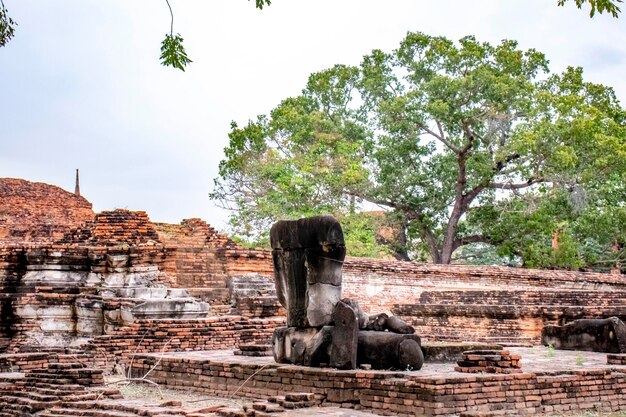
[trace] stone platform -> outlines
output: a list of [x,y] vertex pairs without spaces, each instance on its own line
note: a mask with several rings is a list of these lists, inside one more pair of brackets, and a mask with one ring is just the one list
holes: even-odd
[[339,370],[276,364],[271,358],[234,356],[232,351],[183,352],[138,355],[133,364],[133,375],[141,377],[153,368],[148,377],[155,382],[174,388],[191,389],[216,395],[255,398],[265,398],[290,392],[312,392],[321,398],[322,405],[348,407],[384,415],[405,416],[457,416],[469,412],[479,415],[533,415],[544,413],[563,413],[590,410],[616,411],[626,409],[626,366],[608,365],[606,354],[588,352],[550,351],[544,347],[530,348],[510,348],[511,353],[522,356],[522,372],[515,374],[466,374],[454,371],[454,363],[426,363],[421,371],[403,371]]

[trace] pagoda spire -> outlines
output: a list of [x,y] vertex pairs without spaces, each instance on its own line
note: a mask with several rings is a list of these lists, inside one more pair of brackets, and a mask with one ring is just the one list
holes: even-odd
[[75,189],[74,193],[76,193],[74,194],[78,196],[82,195],[80,193],[79,174],[79,169],[76,169]]

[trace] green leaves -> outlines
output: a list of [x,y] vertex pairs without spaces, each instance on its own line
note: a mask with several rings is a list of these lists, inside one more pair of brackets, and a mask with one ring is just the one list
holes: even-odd
[[179,33],[174,36],[167,34],[162,42],[160,59],[163,66],[170,66],[185,71],[185,66],[192,62],[187,55],[182,44],[183,40]]
[[3,2],[0,2],[0,47],[3,47],[14,37],[15,27],[18,24],[8,15],[8,11],[5,7]]
[[[622,0],[573,0],[578,8],[581,9],[583,5],[588,3],[591,7],[590,12],[590,17],[594,18],[596,11],[600,14],[606,12],[610,14],[615,18],[618,18],[621,10],[618,6],[619,3],[622,3]],[[563,7],[568,0],[558,0],[558,5]]]
[[269,0],[255,0],[256,4],[256,8],[260,9],[262,10],[265,5],[269,6],[271,3],[271,1]]
[[171,66],[180,69],[181,71],[185,71],[185,66],[192,62],[187,55],[182,44],[183,39],[179,34],[173,35],[174,15],[169,0],[165,0],[169,9],[171,17],[170,29],[170,33],[166,34],[165,38],[162,42],[160,59],[163,66]]

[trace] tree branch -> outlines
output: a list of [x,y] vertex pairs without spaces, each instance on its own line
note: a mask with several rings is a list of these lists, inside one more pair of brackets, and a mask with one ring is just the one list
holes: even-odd
[[173,23],[174,19],[173,12],[171,6],[169,2],[169,0],[166,0],[166,2],[169,8],[171,16],[171,27],[170,36],[174,37],[173,36]]
[[530,177],[526,182],[520,183],[492,183],[489,187],[504,190],[517,190],[521,189],[526,188],[534,184],[539,183],[546,182],[546,179],[542,178]]
[[458,154],[461,152],[461,149],[456,146],[451,142],[447,139],[445,137],[443,130],[439,121],[436,121],[438,129],[440,133],[438,134],[424,124],[419,122],[419,127],[429,134],[437,139],[441,142],[447,147],[455,153]]
[[[468,205],[486,188],[492,187],[491,177],[488,181],[484,181],[474,187],[474,188],[464,195],[464,202]],[[496,164],[493,168],[493,176],[500,174],[507,165],[509,163],[521,157],[518,153],[508,155],[504,160],[496,162]]]
[[493,240],[492,240],[485,236],[476,234],[477,235],[470,235],[463,237],[455,239],[453,246],[454,250],[458,249],[458,248],[467,244],[474,243],[484,243],[492,245],[494,244]]

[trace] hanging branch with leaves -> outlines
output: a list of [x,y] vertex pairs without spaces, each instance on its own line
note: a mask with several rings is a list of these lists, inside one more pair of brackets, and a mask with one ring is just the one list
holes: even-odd
[[271,6],[271,0],[256,0],[256,6],[257,8],[262,10],[265,5],[269,6],[270,4]]
[[165,0],[170,11],[171,17],[170,33],[165,35],[165,39],[162,41],[160,58],[162,66],[170,66],[185,71],[185,66],[192,62],[187,55],[182,44],[183,39],[179,34],[173,35],[173,24],[174,18],[172,9],[169,0]]
[[[591,8],[589,16],[593,18],[596,12],[600,14],[606,12],[611,15],[615,18],[618,18],[621,11],[617,3],[623,3],[623,0],[575,0],[576,6],[580,9],[588,2]],[[558,0],[558,5],[563,7],[568,0]]]
[[0,0],[0,47],[4,47],[10,40],[10,39],[14,37],[15,27],[18,24],[8,15],[8,11],[5,6],[2,0]]

